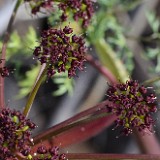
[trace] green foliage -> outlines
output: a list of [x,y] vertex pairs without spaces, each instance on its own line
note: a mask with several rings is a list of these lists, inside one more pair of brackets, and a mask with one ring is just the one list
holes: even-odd
[[[131,73],[134,67],[132,59],[132,54],[127,46],[126,41],[124,34],[124,28],[119,24],[115,15],[116,10],[117,6],[121,6],[124,10],[127,4],[128,10],[131,6],[135,6],[139,0],[135,0],[131,2],[130,0],[98,0],[97,3],[100,8],[96,13],[93,18],[93,22],[90,26],[88,30],[88,35],[90,35],[89,39],[89,43],[96,44],[96,40],[100,40],[105,39],[106,45],[109,44],[109,50],[113,50],[112,54],[113,61],[116,60],[116,63],[120,64],[123,63],[127,69],[128,72]],[[7,53],[7,59],[15,64],[16,71],[17,77],[20,76],[18,72],[23,65],[23,61],[19,61],[18,56],[23,57],[21,56],[28,58],[32,57],[33,50],[35,46],[38,46],[36,41],[37,37],[36,31],[30,26],[25,36],[21,37],[19,35],[15,30],[11,36],[11,38],[8,44]],[[38,66],[33,66],[30,70],[25,73],[25,77],[21,78],[20,82],[18,83],[21,88],[18,97],[23,97],[27,95],[32,87],[38,72]],[[71,94],[73,90],[73,79],[68,79],[67,73],[65,73],[60,75],[56,74],[52,81],[58,85],[58,90],[53,93],[54,96],[58,96],[63,94],[67,92]],[[56,7],[54,12],[49,18],[49,24],[52,26],[57,26],[61,12]],[[74,23],[72,16],[73,15],[69,15],[69,22]],[[121,64],[121,73],[126,72],[123,66]],[[108,54],[105,50],[103,55]],[[109,56],[105,55],[106,59]],[[101,45],[101,52],[103,47]],[[109,67],[114,66],[113,64]]]
[[155,44],[153,49],[153,47],[147,47],[146,51],[148,58],[155,60],[156,60],[156,64],[154,68],[151,68],[151,71],[157,73],[159,73],[160,71],[160,46],[159,48],[160,35],[159,31],[160,25],[160,19],[159,21],[158,17],[156,17],[155,13],[151,12],[147,12],[147,14],[146,14],[148,22],[152,30],[152,34],[148,38],[150,41],[151,42]]
[[150,26],[154,33],[158,33],[159,31],[158,32],[160,25],[160,21],[156,16],[154,12],[147,12],[147,14],[146,14],[148,22]]
[[133,60],[132,61],[133,56],[127,45],[126,40],[124,34],[124,28],[119,24],[115,15],[109,13],[104,10],[100,10],[94,17],[93,20],[93,24],[89,27],[88,31],[90,36],[89,39],[90,42],[94,44],[96,44],[97,39],[101,39],[105,37],[106,42],[110,45],[113,50],[114,51],[116,52],[116,56],[120,59],[122,60],[126,67],[128,72],[131,73],[134,67]]
[[152,59],[157,57],[155,56],[158,56],[160,52],[160,49],[158,48],[152,49],[154,48],[148,48],[147,51],[149,59],[150,57]]
[[[40,66],[38,65],[36,66],[32,66],[32,68],[28,71],[26,72],[25,77],[24,79],[18,82],[18,84],[20,88],[19,93],[16,97],[18,98],[22,98],[28,95],[30,92],[34,84],[39,71]],[[60,73],[62,74],[56,73],[52,79],[52,80],[58,87],[59,88],[55,91],[54,91],[52,95],[55,96],[60,96],[68,92],[71,95],[73,91],[73,87],[74,81],[73,79],[69,79],[67,73]]]
[[[160,72],[160,48],[159,44],[160,40],[160,35],[159,31],[160,27],[160,20],[156,15],[154,12],[147,12],[146,15],[148,22],[149,25],[151,29],[152,33],[147,37],[146,38],[146,39],[148,43],[147,47],[145,47],[146,52],[145,56],[150,60],[154,60],[152,61],[154,62],[152,67],[150,67],[150,72],[153,73],[159,74]],[[159,78],[158,80],[154,82],[154,84],[156,88],[156,93],[159,94],[160,92],[160,83]],[[145,38],[144,39],[145,41]]]
[[147,48],[146,52],[148,57],[148,58],[156,60],[156,65],[153,69],[152,67],[151,70],[153,72],[159,73],[160,71],[160,48],[158,47],[154,48]]
[[138,5],[142,3],[142,0],[98,0],[99,5],[104,8],[108,10],[112,10],[114,13],[115,8],[120,7],[121,7],[122,10],[129,11],[133,9],[138,6]]
[[113,1],[109,0],[98,0],[98,2],[101,6],[108,7],[112,7],[117,4],[118,1],[116,0],[111,0]]
[[[52,14],[48,17],[48,21],[51,26],[57,26],[57,25],[60,21],[60,17],[59,19],[60,15],[61,17],[62,11],[59,10],[58,7],[55,6],[54,10],[55,8],[55,12],[51,13]],[[55,13],[56,11],[56,15]]]
[[[34,48],[37,44],[36,39],[38,39],[37,36],[35,29],[33,27],[29,27],[28,31],[25,35],[24,37],[20,37],[18,33],[15,30],[12,34],[9,41],[7,49],[7,60],[8,60],[15,65],[15,70],[16,68],[15,75],[18,80],[19,78],[18,86],[19,84],[20,89],[18,95],[17,94],[16,98],[22,98],[28,95],[30,92],[33,86],[36,79],[36,77],[39,71],[39,65],[35,65],[31,67],[31,69],[26,72],[24,77],[21,77],[19,71],[23,66],[23,60],[18,60],[22,58],[31,58],[32,56],[33,50]],[[73,88],[73,79],[68,79],[68,77],[67,73],[61,74],[59,76],[58,72],[53,79],[53,82],[57,84],[58,86],[58,90],[54,92],[53,93],[54,96],[58,96],[62,95],[67,92],[70,94],[72,94]],[[0,46],[2,46],[2,42],[0,42]]]
[[25,75],[25,78],[22,80],[18,82],[18,84],[20,88],[18,95],[15,97],[19,98],[22,98],[28,95],[32,89],[33,86],[35,82],[36,78],[37,77],[40,66],[38,65],[36,66],[32,66],[31,70],[27,71]]
[[[10,41],[8,43],[6,53],[7,53],[6,56],[7,61],[14,65],[15,69],[14,74],[18,80],[22,78],[20,73],[19,72],[23,65],[24,67],[24,61],[29,58],[32,57],[33,50],[37,43],[36,41],[37,37],[36,32],[33,27],[30,26],[28,29],[28,30],[24,36],[22,37],[21,38],[17,31],[15,31],[11,34],[10,39]],[[2,46],[2,41],[0,41],[0,49]],[[27,62],[26,65],[28,65]]]
[[[32,50],[30,49],[32,49],[36,46],[37,42],[36,43],[37,36],[35,31],[33,27],[29,27],[29,28],[24,37],[20,37],[18,33],[16,32],[18,31],[14,31],[11,35],[9,43],[8,41],[7,50],[7,55],[6,53],[7,57],[5,58],[11,62],[15,62],[15,64],[17,63],[16,58],[14,60],[13,56],[18,55],[22,56],[29,57],[32,55]],[[2,46],[2,42],[0,42],[0,47]]]
[[88,29],[89,41],[92,43],[96,43],[96,39],[100,39],[104,37],[107,26],[107,22],[111,20],[109,19],[112,17],[106,16],[106,15],[104,11],[99,11],[95,16],[94,14],[92,25],[90,25],[90,27]]
[[60,96],[66,93],[67,92],[71,95],[73,92],[73,87],[74,81],[71,77],[71,79],[68,78],[68,73],[64,73],[60,74],[56,73],[54,76],[54,78],[52,79],[55,84],[57,84],[58,88],[57,90],[53,92],[53,95],[56,96]]
[[[15,97],[20,98],[21,98],[25,96],[30,92],[33,85],[38,72],[38,65],[36,68],[35,66],[30,70],[25,73],[26,75],[25,77],[21,77],[20,70],[24,65],[24,61],[27,57],[28,58],[32,57],[32,48],[33,50],[37,43],[36,41],[37,37],[37,36],[35,31],[33,27],[29,27],[28,30],[24,36],[22,37],[15,31],[11,34],[10,41],[8,42],[6,58],[10,63],[14,64],[16,70],[15,70],[14,74],[16,77],[16,78],[20,80],[18,83],[18,84],[20,88],[18,95]],[[0,42],[0,47],[2,44],[2,42]]]
[[128,80],[128,73],[126,69],[121,60],[117,57],[115,53],[112,49],[111,46],[106,43],[104,39],[101,39],[97,40],[95,44],[94,44],[100,60],[104,66],[105,66],[111,71],[114,76],[122,82],[126,82],[124,81]]

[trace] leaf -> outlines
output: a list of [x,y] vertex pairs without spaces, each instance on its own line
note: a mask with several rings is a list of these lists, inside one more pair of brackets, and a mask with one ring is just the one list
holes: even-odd
[[[11,34],[10,41],[8,43],[7,50],[6,59],[8,59],[17,54],[17,50],[18,51],[21,49],[22,45],[21,38],[20,37],[16,31],[15,31]],[[21,45],[19,45],[20,43]]]
[[[89,33],[89,39],[93,45],[94,44],[97,45],[97,41],[100,41],[101,39],[105,39],[105,40],[114,53],[114,57],[119,59],[119,61],[123,61],[124,66],[129,73],[131,73],[134,67],[133,59],[133,55],[129,48],[128,47],[124,34],[124,29],[118,22],[115,16],[107,12],[105,11],[107,10],[101,10],[98,12],[99,13],[95,15],[93,25],[89,27],[88,31]],[[97,54],[100,54],[98,51]],[[104,58],[103,61],[105,60]],[[109,67],[108,69],[110,69]]]
[[[24,35],[26,36],[20,37],[17,31],[15,31],[11,34],[10,39],[9,43],[8,41],[7,50],[6,59],[11,61],[12,63],[12,57],[16,55],[16,56],[18,55],[22,56],[22,55],[26,57],[31,56],[32,56],[32,52],[31,48],[34,48],[37,44],[37,42],[35,41],[37,38],[36,32],[33,27],[29,27],[28,32]],[[17,60],[15,57],[14,62],[18,61]],[[0,46],[2,46],[2,42],[0,42]],[[28,49],[29,47],[30,49]]]
[[65,85],[59,85],[59,89],[55,91],[54,91],[52,95],[55,96],[60,96],[66,93],[67,91],[67,89]]
[[52,79],[55,84],[57,84],[58,88],[58,89],[51,94],[54,96],[60,96],[66,93],[67,92],[71,95],[73,91],[73,88],[74,80],[70,78],[68,78],[68,74],[67,72],[65,73],[60,73],[62,74],[56,73],[53,77]]
[[154,33],[158,33],[160,25],[160,20],[158,20],[154,12],[147,12],[146,14],[148,22]]
[[31,90],[35,81],[39,70],[39,66],[33,66],[32,69],[26,72],[26,76],[25,79],[24,79],[19,82],[18,83],[19,87],[20,85],[20,89],[18,95],[15,97],[18,98],[18,99],[23,97],[30,93]]
[[158,74],[160,71],[160,53],[157,57],[157,64],[155,70]]
[[160,54],[160,49],[158,48],[153,48],[155,49],[151,48],[148,48],[147,50],[147,54],[149,58],[153,59],[154,58],[159,54]]
[[54,83],[58,84],[62,84],[65,83],[65,77],[57,77],[53,79]]
[[35,48],[36,45],[38,45],[38,42],[36,42],[37,36],[36,32],[34,28],[30,26],[28,30],[28,33],[26,34],[24,39],[23,39],[26,46],[30,48]]
[[108,7],[112,7],[117,4],[118,1],[116,0],[111,0],[113,1],[109,0],[98,0],[98,2],[103,8],[103,6]]

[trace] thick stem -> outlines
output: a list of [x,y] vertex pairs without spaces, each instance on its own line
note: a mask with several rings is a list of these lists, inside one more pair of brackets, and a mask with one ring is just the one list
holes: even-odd
[[140,147],[142,151],[142,153],[149,154],[160,154],[160,146],[157,139],[156,138],[155,134],[154,133],[150,133],[150,131],[146,131],[142,136],[142,133],[141,133],[136,130],[133,132],[136,134],[134,134]]
[[47,139],[43,137],[45,137],[52,134],[52,133],[65,127],[66,126],[70,125],[68,124],[73,124],[73,123],[94,113],[102,110],[106,108],[104,107],[109,103],[110,103],[109,101],[105,101],[101,103],[78,114],[74,116],[69,119],[62,122],[50,128],[44,132],[38,135],[34,138],[34,143],[36,144],[40,142],[41,142],[42,139]]
[[[12,14],[10,18],[8,26],[4,36],[3,47],[2,45],[1,55],[0,59],[2,59],[2,63],[0,63],[0,68],[4,67],[5,63],[6,52],[7,44],[10,38],[10,36],[12,25],[14,21],[16,14],[20,5],[22,1],[23,0],[18,0],[15,6]],[[4,79],[1,75],[0,78],[0,108],[4,108],[5,106],[4,90]]]
[[79,159],[77,160],[85,159],[90,160],[88,159],[95,160],[118,160],[122,159],[125,160],[123,159],[130,160],[128,159],[133,160],[158,160],[160,159],[160,155],[158,154],[150,154],[146,155],[142,154],[96,154],[80,153],[69,153],[65,156],[67,156],[67,159]]
[[82,120],[77,121],[73,123],[69,124],[68,125],[61,128],[52,132],[49,133],[51,134],[48,134],[43,137],[40,138],[42,139],[38,139],[41,141],[34,141],[34,144],[41,143],[41,142],[46,140],[51,139],[51,137],[57,136],[59,134],[69,130],[72,128],[80,126],[89,122],[91,122],[100,118],[108,116],[110,113],[104,112],[105,113],[98,114],[97,113],[95,117],[95,115],[88,118],[86,118]]
[[33,102],[38,91],[40,86],[44,79],[46,74],[47,68],[47,66],[43,71],[38,80],[36,80],[36,84],[35,84],[33,89],[30,94],[25,107],[23,113],[26,117],[27,117],[31,109]]

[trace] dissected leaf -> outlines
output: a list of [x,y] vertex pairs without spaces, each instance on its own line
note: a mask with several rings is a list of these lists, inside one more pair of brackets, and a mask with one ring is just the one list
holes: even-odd
[[19,94],[15,97],[20,98],[21,98],[25,96],[30,93],[31,89],[32,89],[33,85],[34,84],[39,70],[39,66],[33,66],[31,70],[27,71],[26,74],[25,79],[24,79],[19,82],[18,81],[18,85],[20,86]]
[[146,17],[147,15],[148,22],[153,31],[153,32],[158,33],[158,32],[160,25],[160,21],[156,16],[154,12],[147,12]]
[[147,54],[149,58],[153,59],[154,58],[160,54],[160,48],[148,48],[147,50]]
[[56,73],[54,77],[53,75],[53,79],[52,77],[54,83],[57,84],[58,88],[57,90],[53,92],[53,96],[60,96],[68,92],[70,94],[72,94],[73,90],[74,79],[73,81],[72,77],[70,80],[68,77],[68,73],[60,73],[62,74]]
[[[97,41],[98,41],[101,39],[105,39],[105,40],[109,45],[112,50],[116,53],[113,57],[117,57],[120,61],[123,61],[123,63],[125,66],[128,72],[131,73],[134,67],[133,59],[133,55],[128,46],[126,42],[126,39],[124,35],[124,29],[118,22],[115,16],[105,11],[101,10],[95,15],[94,20],[92,26],[90,26],[88,30],[89,32],[89,39],[92,43],[93,44],[97,45]],[[97,54],[99,54],[98,52]]]

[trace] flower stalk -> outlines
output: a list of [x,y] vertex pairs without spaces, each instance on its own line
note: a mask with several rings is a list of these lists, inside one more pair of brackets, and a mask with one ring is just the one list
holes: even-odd
[[114,84],[118,82],[117,81],[115,77],[109,70],[109,69],[102,65],[101,65],[99,61],[94,59],[91,55],[87,54],[89,55],[86,55],[86,60],[94,67],[107,79],[111,82],[110,83]]
[[[100,111],[100,114],[103,110],[103,112],[106,111],[105,107],[107,103],[110,103],[107,101],[105,101],[101,103],[78,114],[72,117],[67,120],[65,120],[65,121],[58,124],[50,128],[41,134],[40,134],[34,138],[34,143],[37,144],[43,139],[43,140],[48,138],[46,137],[51,137],[51,135],[58,134],[63,130],[65,130],[66,126],[69,130],[69,128],[75,126],[76,123],[81,124],[81,122],[85,121],[87,120],[86,117],[92,115],[96,113],[96,116]],[[91,119],[89,118],[88,118],[89,121]],[[94,118],[98,118],[100,117],[96,117]],[[98,115],[101,116],[103,115]]]
[[[12,25],[15,19],[16,14],[20,5],[22,2],[22,0],[17,0],[17,1],[15,5],[14,9],[10,18],[8,26],[4,36],[4,39],[1,52],[1,56],[0,58],[2,61],[0,64],[0,68],[3,68],[5,64],[5,60],[6,54],[7,44],[10,38],[11,31]],[[0,76],[0,108],[4,108],[5,104],[4,91],[4,77]]]
[[40,86],[44,80],[47,72],[47,66],[46,66],[39,78],[40,79],[36,80],[36,84],[34,85],[33,89],[30,94],[24,109],[23,114],[27,117],[31,109],[33,102],[38,91]]
[[158,160],[160,159],[160,155],[158,154],[149,154],[151,155],[143,154],[97,154],[81,153],[69,153],[66,155],[68,159],[80,159],[78,160],[84,159],[99,160],[119,160],[121,159],[126,160],[130,159],[131,160],[152,160],[150,159]]

